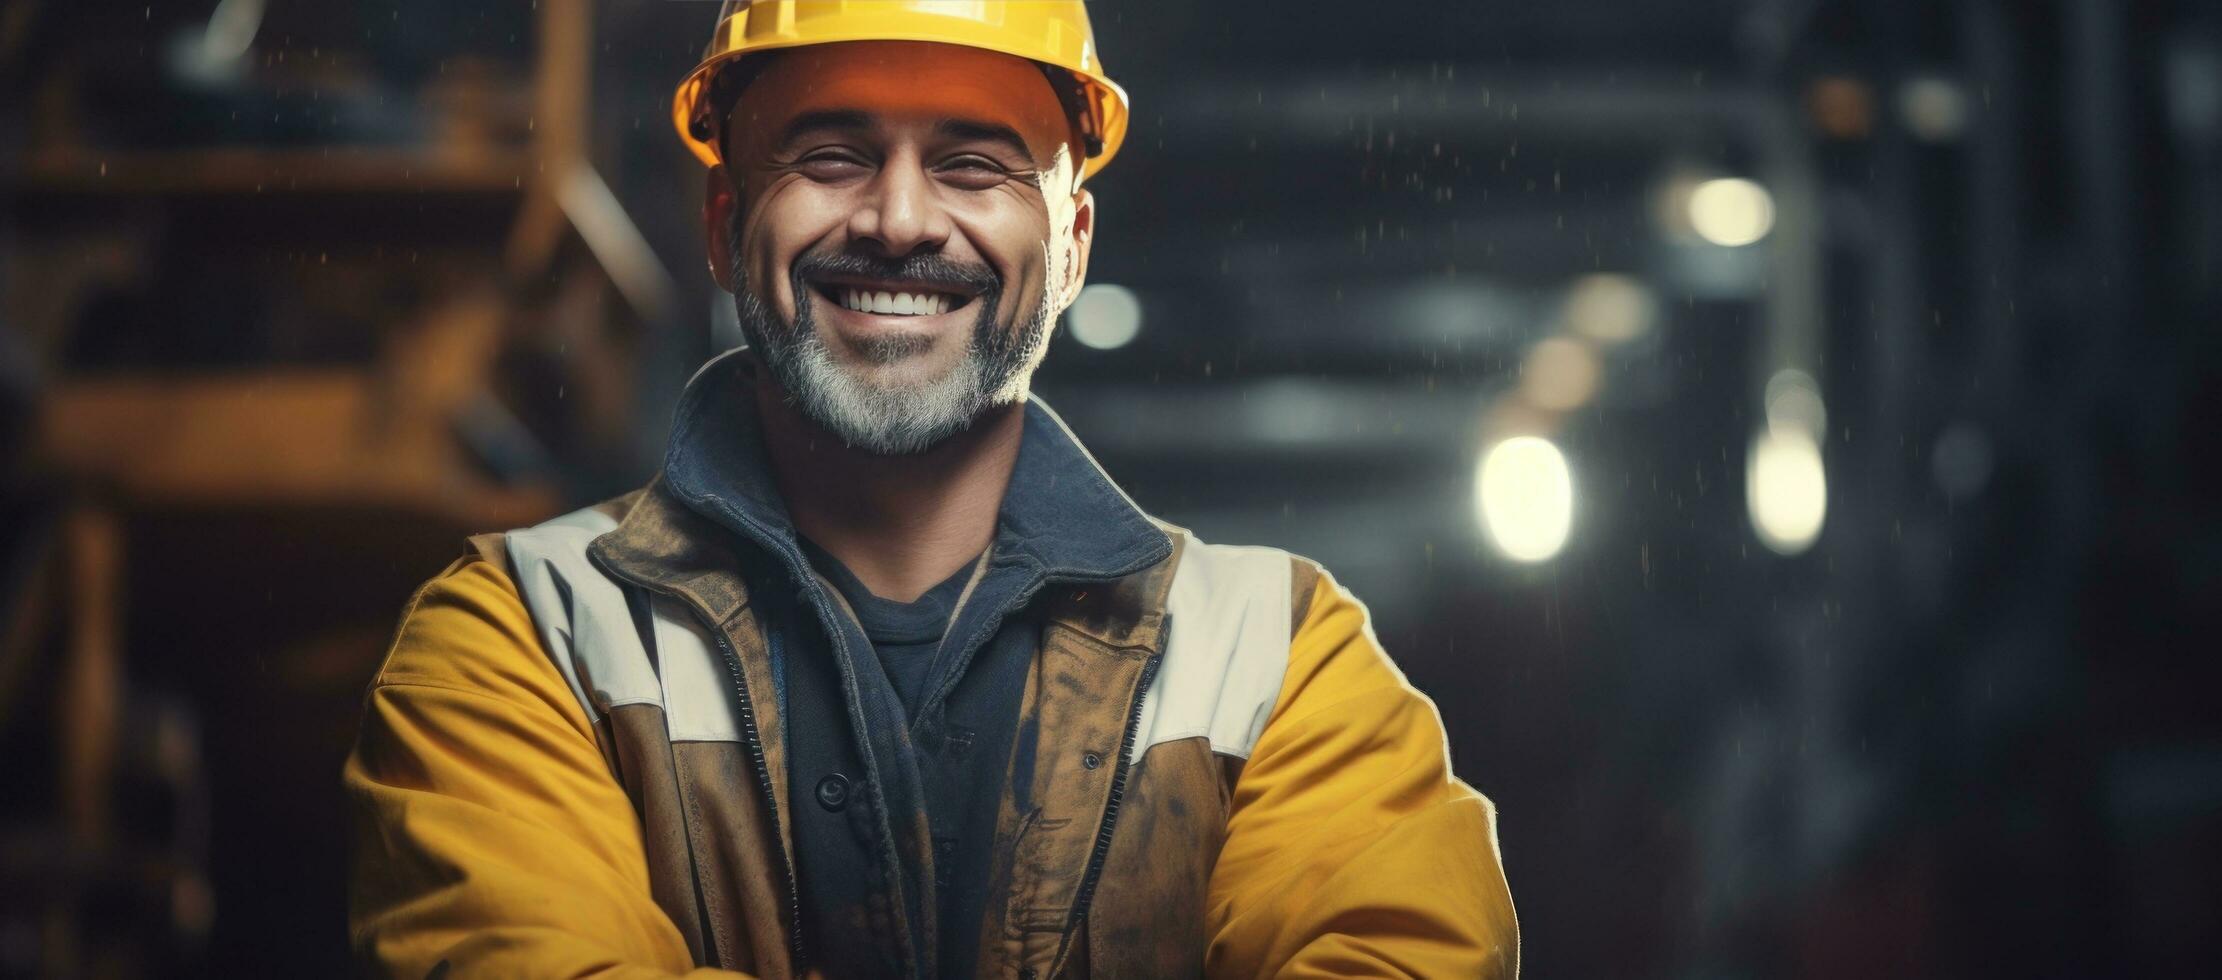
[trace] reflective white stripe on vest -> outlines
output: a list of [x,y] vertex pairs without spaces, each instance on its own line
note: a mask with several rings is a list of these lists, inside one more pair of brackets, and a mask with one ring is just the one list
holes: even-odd
[[593,721],[612,708],[629,704],[651,704],[663,709],[671,741],[739,741],[737,695],[707,629],[679,601],[661,596],[649,597],[650,623],[645,637],[627,597],[627,588],[604,575],[586,556],[587,545],[617,524],[600,510],[584,509],[505,536],[512,577],[524,599],[542,643]]
[[1208,545],[1190,535],[1184,543],[1166,605],[1172,628],[1160,666],[1143,700],[1137,736],[1128,756],[1130,763],[1156,744],[1204,735],[1216,754],[1248,758],[1276,702],[1287,669],[1291,638],[1292,557],[1277,548]]
[[597,510],[583,509],[504,536],[511,576],[532,618],[544,648],[564,676],[591,720],[597,721],[611,707],[636,703],[662,704],[660,686],[648,660],[621,586],[594,569],[585,552],[590,541],[617,526],[615,520]]
[[[588,544],[617,525],[608,515],[587,508],[505,536],[511,575],[534,621],[541,642],[592,720],[628,703],[662,707],[671,741],[739,741],[737,695],[707,629],[677,601],[660,595],[649,599],[647,629],[638,624],[625,587],[604,575],[585,555]],[[1130,761],[1158,743],[1205,736],[1215,753],[1247,758],[1276,702],[1286,670],[1291,637],[1291,558],[1272,548],[1208,545],[1189,536],[1167,598],[1172,629],[1160,667],[1144,697]]]

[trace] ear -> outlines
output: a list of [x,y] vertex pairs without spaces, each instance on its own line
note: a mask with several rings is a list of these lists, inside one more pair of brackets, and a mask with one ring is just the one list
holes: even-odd
[[1073,218],[1071,232],[1062,246],[1069,252],[1063,279],[1060,284],[1057,308],[1060,312],[1071,304],[1085,284],[1094,231],[1093,222],[1095,212],[1092,192],[1083,187],[1075,193]]
[[703,211],[706,252],[710,273],[720,288],[731,294],[736,288],[731,275],[733,264],[731,231],[741,206],[738,190],[732,182],[724,165],[710,167],[707,173]]

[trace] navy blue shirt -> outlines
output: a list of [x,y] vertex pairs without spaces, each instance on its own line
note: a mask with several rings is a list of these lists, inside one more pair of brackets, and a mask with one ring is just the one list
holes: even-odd
[[838,590],[855,614],[908,718],[915,719],[933,662],[957,602],[975,568],[971,562],[909,603],[879,597],[868,589],[838,559],[809,540],[798,536],[798,543],[813,567]]
[[[834,556],[798,535],[797,543],[805,558],[848,604],[887,682],[860,681],[861,694],[891,690],[902,712],[934,851],[933,893],[939,927],[934,975],[960,978],[974,973],[1002,784],[1038,625],[1024,616],[1004,618],[966,664],[941,663],[945,638],[959,600],[977,570],[971,562],[908,604],[875,595]],[[840,974],[874,972],[847,962],[846,950],[826,946],[849,940],[839,909],[857,904],[848,887],[869,882],[869,874],[844,860],[863,853],[842,854],[815,846],[803,848],[802,865],[816,871],[803,882],[805,921],[811,924],[817,962]],[[813,792],[824,771],[834,767],[853,777],[861,770],[850,752],[810,736],[796,743],[795,793]],[[807,805],[799,816],[798,839],[823,842],[840,834],[818,828],[858,814],[846,806],[838,815]],[[824,657],[812,657],[805,683],[831,691],[838,683],[824,675]],[[956,672],[955,686],[942,701],[929,691],[936,677]],[[788,721],[806,731],[823,731],[824,718],[791,714]],[[851,838],[869,849],[870,833]],[[992,587],[975,600],[994,601]],[[829,750],[845,760],[833,764]]]

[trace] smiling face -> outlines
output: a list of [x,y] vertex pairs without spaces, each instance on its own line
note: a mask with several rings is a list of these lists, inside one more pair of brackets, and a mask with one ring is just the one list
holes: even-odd
[[887,454],[920,452],[965,427],[983,411],[1023,399],[1054,320],[1081,287],[1092,229],[1092,200],[1079,188],[1069,122],[1041,69],[1024,59],[970,48],[919,42],[851,42],[781,52],[747,87],[727,122],[726,166],[711,171],[706,211],[712,269],[735,297],[744,333],[804,413],[855,447]]

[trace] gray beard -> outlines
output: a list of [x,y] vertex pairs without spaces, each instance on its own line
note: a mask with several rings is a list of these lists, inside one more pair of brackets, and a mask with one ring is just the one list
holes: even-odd
[[[986,410],[1022,401],[1029,391],[1031,375],[1044,356],[1053,315],[1045,294],[1023,309],[1014,330],[1005,332],[995,322],[1000,286],[976,296],[980,309],[964,358],[941,376],[913,384],[874,383],[838,361],[816,330],[812,310],[821,297],[797,276],[792,281],[797,317],[791,326],[747,284],[737,241],[732,248],[736,314],[744,336],[804,415],[854,448],[878,455],[908,455],[922,452],[966,429]],[[869,341],[858,351],[871,365],[885,366],[927,353],[931,341],[916,336]]]

